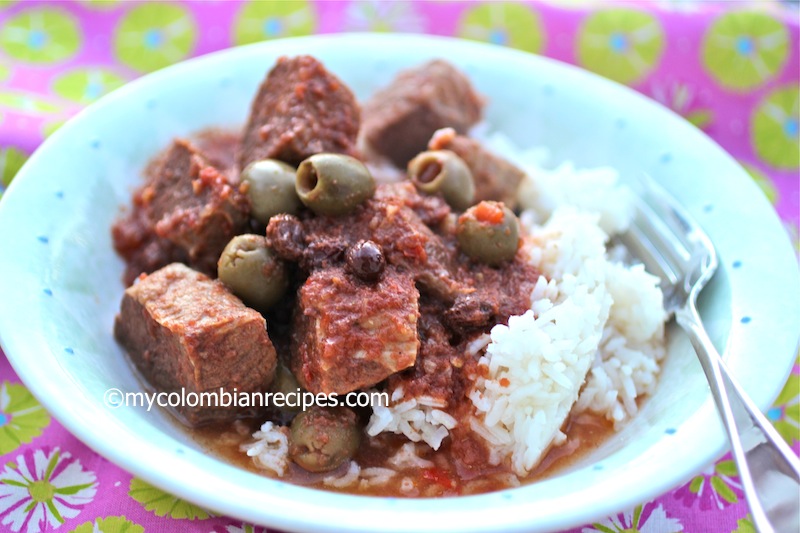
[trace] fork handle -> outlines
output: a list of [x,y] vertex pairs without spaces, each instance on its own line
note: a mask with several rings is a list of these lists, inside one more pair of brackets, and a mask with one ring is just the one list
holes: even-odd
[[800,494],[800,460],[730,374],[725,364],[706,333],[693,302],[676,312],[676,321],[687,333],[695,349],[708,380],[712,394],[728,434],[734,459],[738,469],[744,493],[751,511],[753,524],[760,533],[782,532],[793,533],[800,531],[800,518],[798,494]]

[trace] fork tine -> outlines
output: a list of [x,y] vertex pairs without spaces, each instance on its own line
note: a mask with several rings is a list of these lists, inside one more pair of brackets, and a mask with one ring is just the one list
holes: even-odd
[[669,260],[659,251],[659,247],[650,237],[647,232],[643,231],[637,224],[633,224],[626,233],[620,236],[620,240],[630,252],[632,256],[640,260],[648,271],[665,281],[670,285],[677,283],[679,276],[673,263]]
[[682,237],[691,232],[695,227],[683,212],[676,212],[677,204],[668,192],[659,184],[648,175],[643,173],[638,175],[635,183],[637,193],[637,199],[646,206],[648,211],[647,215],[656,215],[658,219],[664,222],[675,236],[688,248],[691,243]]
[[665,259],[670,262],[674,272],[683,273],[691,259],[691,254],[685,242],[676,236],[675,228],[671,227],[663,217],[646,202],[638,202],[637,208],[638,212],[634,223]]
[[693,220],[684,209],[666,189],[647,175],[642,176],[641,183],[645,186],[647,194],[643,196],[648,205],[660,214],[662,219],[669,225],[675,235],[688,247],[696,242],[692,237],[695,235],[703,233],[701,229]]
[[[702,247],[702,251],[707,255],[710,262],[709,266],[714,270],[718,265],[718,260],[715,248],[704,231],[663,187],[645,174],[640,181],[648,190],[648,196],[660,209],[664,213],[662,218],[673,231],[671,233],[681,241],[689,253],[688,260],[694,261],[698,244]],[[693,249],[695,253],[691,253]]]
[[685,297],[695,298],[697,294],[713,275],[719,265],[715,249],[709,238],[704,232],[678,204],[676,200],[665,190],[648,177],[643,175],[639,179],[640,190],[635,203],[637,211],[635,219],[625,241],[651,272],[658,275],[667,283],[662,285],[662,290],[675,292],[677,298],[682,293]]

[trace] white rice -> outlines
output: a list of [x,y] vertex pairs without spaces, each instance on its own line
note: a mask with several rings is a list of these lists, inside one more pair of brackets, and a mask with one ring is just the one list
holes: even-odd
[[583,211],[600,214],[599,225],[609,235],[623,232],[627,229],[633,214],[633,206],[630,189],[619,185],[617,171],[610,167],[602,167],[591,169],[576,169],[571,162],[566,162],[550,172],[540,168],[528,168],[530,179],[526,180],[520,190],[519,201],[523,208],[532,210],[540,220],[546,220],[558,207],[573,206]]
[[426,468],[433,467],[434,463],[432,461],[424,459],[419,456],[416,448],[416,444],[410,442],[404,444],[388,461],[389,464],[399,470],[415,468]]
[[259,430],[252,435],[256,442],[241,445],[240,450],[252,458],[255,465],[259,468],[270,471],[281,477],[285,474],[288,463],[288,428],[277,426],[268,421],[263,424]]
[[638,412],[637,398],[653,393],[659,371],[659,363],[664,355],[664,324],[663,295],[658,286],[658,278],[647,273],[641,265],[626,267],[620,264],[613,264],[608,267],[610,273],[607,284],[613,303],[596,358],[576,407],[579,410],[588,410],[604,416],[618,426]]
[[350,461],[348,469],[345,473],[339,476],[327,476],[323,478],[323,484],[327,486],[338,488],[342,488],[350,486],[354,484],[358,481],[361,469],[355,461]]
[[377,486],[382,486],[388,483],[397,473],[393,469],[375,467],[365,468],[361,468],[356,461],[350,461],[347,471],[343,474],[338,476],[332,475],[323,478],[323,485],[336,488],[345,488],[357,485],[361,489],[365,489]]
[[401,387],[391,393],[391,401],[396,403],[389,406],[373,405],[373,413],[366,429],[368,435],[375,436],[382,432],[391,432],[405,435],[411,442],[418,442],[423,441],[436,451],[442,442],[449,434],[449,430],[454,428],[457,424],[457,420],[444,411],[431,405],[434,401],[439,405],[446,405],[446,403],[430,397],[415,398],[405,399]]

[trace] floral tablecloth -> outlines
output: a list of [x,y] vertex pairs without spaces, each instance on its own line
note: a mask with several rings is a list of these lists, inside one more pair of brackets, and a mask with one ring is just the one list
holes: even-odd
[[[488,41],[574,63],[632,87],[666,105],[703,130],[741,162],[774,205],[797,249],[800,212],[798,117],[799,50],[797,4],[772,2],[704,2],[685,0],[616,3],[581,0],[554,2],[225,1],[150,3],[91,0],[69,3],[0,0],[0,195],[33,149],[79,109],[135,77],[184,59],[223,48],[277,37],[346,31],[421,32]],[[261,531],[237,520],[217,516],[154,488],[96,455],[53,420],[21,383],[0,351],[0,530],[36,532],[45,530],[121,532],[160,531]],[[734,463],[727,457],[705,469],[684,486],[662,496],[575,530],[585,532],[753,532]],[[797,365],[783,391],[768,415],[784,438],[800,451],[800,369]]]

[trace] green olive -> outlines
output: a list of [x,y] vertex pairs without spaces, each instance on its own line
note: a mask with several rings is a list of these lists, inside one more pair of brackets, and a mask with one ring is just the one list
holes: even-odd
[[453,152],[447,150],[423,151],[408,163],[408,175],[418,190],[429,195],[440,193],[446,202],[454,209],[460,211],[466,210],[474,202],[475,188],[473,177],[469,168],[462,158]]
[[296,192],[303,204],[319,215],[337,216],[349,213],[374,194],[376,187],[375,180],[362,162],[350,156],[330,153],[322,153],[311,156],[302,162],[296,171]]
[[456,236],[461,250],[471,258],[492,266],[497,266],[514,258],[518,249],[520,240],[519,233],[519,222],[514,213],[500,202],[488,201],[483,201],[469,209],[459,217],[456,229]]
[[281,299],[288,287],[288,275],[286,265],[274,255],[267,245],[265,237],[251,234],[235,236],[226,246],[218,262],[218,275],[220,280],[247,305],[260,311],[267,310]]
[[301,410],[301,405],[294,405],[290,406],[289,403],[298,403],[295,401],[289,402],[289,398],[288,394],[293,393],[296,395],[302,393],[301,388],[296,378],[290,369],[283,362],[279,360],[277,364],[274,378],[270,388],[273,393],[280,393],[284,395],[284,407],[281,409],[286,412],[295,413]]
[[253,162],[244,169],[240,176],[242,183],[246,184],[246,193],[251,203],[251,210],[254,217],[262,224],[266,225],[271,217],[279,213],[295,214],[299,211],[301,204],[295,189],[295,169],[279,160],[267,159]]
[[311,472],[324,472],[336,469],[354,456],[360,441],[360,430],[355,412],[345,407],[325,408],[315,406],[297,415],[291,423],[289,441],[289,455],[296,464]]

